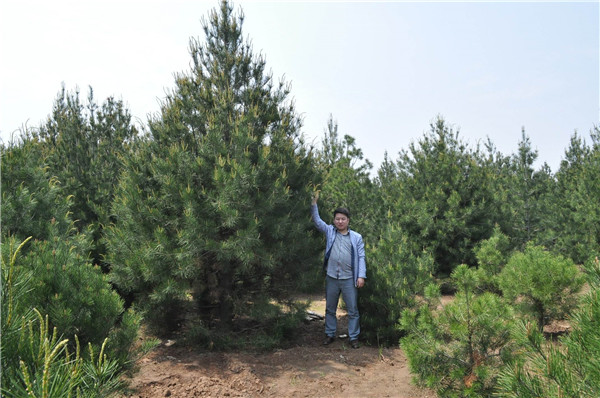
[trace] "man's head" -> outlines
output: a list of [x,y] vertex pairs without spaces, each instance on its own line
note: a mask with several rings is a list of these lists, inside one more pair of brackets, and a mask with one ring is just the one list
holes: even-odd
[[349,223],[350,216],[350,212],[347,208],[339,207],[333,212],[334,220],[334,224],[339,232],[344,234],[347,232]]

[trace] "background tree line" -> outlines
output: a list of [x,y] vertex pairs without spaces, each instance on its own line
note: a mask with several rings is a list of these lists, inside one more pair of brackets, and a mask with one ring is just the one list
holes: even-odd
[[[368,281],[360,296],[363,336],[372,344],[403,344],[418,380],[447,396],[486,396],[502,387],[507,394],[552,387],[567,383],[554,374],[527,373],[548,350],[539,338],[545,323],[572,315],[579,335],[565,342],[569,348],[586,339],[594,341],[582,350],[599,351],[597,317],[585,315],[597,310],[597,259],[600,237],[600,129],[593,127],[588,142],[575,132],[556,173],[545,164],[536,169],[537,154],[524,131],[516,154],[502,155],[490,141],[472,148],[441,115],[433,120],[429,130],[393,159],[388,154],[375,172],[352,136],[342,134],[333,116],[328,120],[320,147],[310,146],[302,139],[302,121],[293,105],[289,84],[268,74],[265,61],[242,35],[243,15],[224,1],[203,20],[205,40],[190,39],[191,69],[175,75],[175,86],[162,101],[161,110],[139,131],[122,101],[109,98],[98,105],[91,90],[83,103],[79,91],[60,90],[48,120],[38,128],[22,130],[19,139],[2,144],[2,392],[8,396],[19,396],[15,391],[50,388],[108,395],[118,387],[117,377],[145,348],[134,345],[142,323],[157,337],[180,331],[190,343],[210,348],[237,348],[250,343],[266,349],[290,340],[306,309],[292,299],[297,292],[320,292],[322,281],[320,262],[324,243],[308,217],[311,192],[321,190],[320,210],[323,217],[339,205],[351,208],[352,227],[361,232],[367,245]],[[598,392],[590,367],[580,371],[581,377],[565,377],[576,391]],[[456,301],[440,310],[439,294],[456,291]],[[66,378],[52,363],[80,366]],[[28,360],[23,354],[23,343],[41,341]],[[68,355],[79,347],[90,347],[74,363]],[[577,293],[586,281],[592,292],[581,301]],[[114,361],[110,367],[97,354],[101,348]],[[57,374],[52,385],[44,387],[45,374]],[[557,358],[557,366],[578,358]],[[51,337],[53,327],[64,340]]]

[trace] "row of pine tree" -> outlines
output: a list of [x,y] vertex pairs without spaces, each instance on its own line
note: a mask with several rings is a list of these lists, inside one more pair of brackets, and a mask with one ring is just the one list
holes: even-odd
[[[440,115],[433,120],[429,131],[375,170],[351,136],[339,134],[336,120],[329,118],[320,147],[307,144],[302,136],[302,120],[294,107],[289,84],[275,81],[242,33],[243,15],[225,0],[202,21],[206,41],[190,40],[191,69],[175,75],[175,85],[145,126],[136,126],[123,102],[110,98],[98,105],[90,88],[87,102],[63,87],[45,124],[21,130],[18,138],[2,145],[2,394],[6,396],[109,396],[120,388],[119,375],[154,343],[136,344],[142,325],[154,336],[182,335],[189,343],[207,348],[230,349],[251,346],[266,349],[289,342],[304,316],[305,305],[294,301],[295,294],[322,290],[321,258],[324,243],[311,224],[309,209],[312,192],[321,191],[320,211],[323,218],[339,205],[352,210],[351,227],[361,233],[366,241],[368,281],[360,296],[362,333],[367,344],[403,345],[418,383],[435,388],[441,396],[597,396],[600,392],[600,314],[598,253],[600,249],[600,130],[593,127],[588,141],[575,133],[556,173],[545,164],[536,169],[537,154],[524,131],[516,154],[502,155],[491,142],[470,147]],[[544,326],[559,319],[570,319],[571,331],[557,346],[544,339]],[[440,294],[455,294],[452,304],[440,305]]]

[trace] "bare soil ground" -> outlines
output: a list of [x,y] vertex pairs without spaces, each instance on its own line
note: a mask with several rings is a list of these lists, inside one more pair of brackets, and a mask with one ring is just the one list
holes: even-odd
[[[350,348],[347,339],[339,338],[330,346],[323,346],[324,330],[324,320],[305,322],[293,347],[265,353],[231,352],[211,352],[195,350],[169,341],[156,348],[151,354],[139,361],[139,370],[130,381],[130,391],[122,397],[137,398],[174,397],[178,398],[197,397],[364,397],[433,398],[436,394],[430,390],[420,389],[412,384],[406,358],[400,348],[380,348],[363,344],[358,350]],[[338,334],[347,333],[347,323],[345,311],[338,310]],[[319,297],[312,297],[311,310],[324,315],[324,301]]]

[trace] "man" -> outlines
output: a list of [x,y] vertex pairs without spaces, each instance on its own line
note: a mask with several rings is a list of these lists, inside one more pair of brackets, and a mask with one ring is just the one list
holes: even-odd
[[334,211],[334,225],[329,225],[322,220],[319,215],[317,203],[319,195],[317,190],[312,201],[311,212],[313,221],[318,230],[326,235],[326,245],[324,263],[324,269],[326,273],[326,306],[325,329],[326,337],[323,344],[328,345],[334,342],[337,325],[336,313],[340,292],[346,305],[348,316],[348,332],[351,348],[359,348],[358,338],[360,333],[359,314],[357,303],[358,289],[364,286],[366,275],[366,267],[363,237],[358,233],[349,229],[350,212],[345,208],[339,208]]

